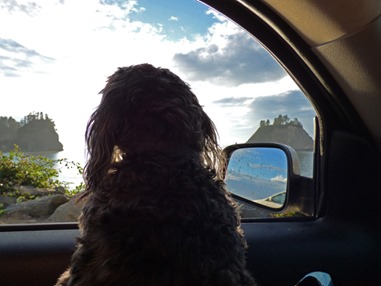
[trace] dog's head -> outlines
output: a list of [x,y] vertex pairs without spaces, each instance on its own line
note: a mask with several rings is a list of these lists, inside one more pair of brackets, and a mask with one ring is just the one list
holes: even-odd
[[207,167],[214,169],[219,154],[215,125],[203,110],[189,86],[176,75],[167,69],[156,68],[148,64],[143,64],[120,68],[109,77],[105,88],[101,91],[102,97],[101,103],[90,118],[86,132],[86,140],[90,157],[85,170],[85,177],[88,189],[97,184],[107,174],[114,159],[116,151],[121,154],[130,154],[155,151],[162,152],[182,151],[198,153]]

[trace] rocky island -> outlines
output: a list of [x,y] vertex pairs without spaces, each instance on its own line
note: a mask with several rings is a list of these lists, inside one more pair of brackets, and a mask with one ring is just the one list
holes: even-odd
[[287,115],[280,115],[275,118],[272,125],[268,119],[260,121],[260,126],[257,130],[249,139],[246,143],[256,143],[275,142],[284,144],[288,145],[292,147],[298,151],[313,151],[313,140],[310,136],[304,129],[302,123],[296,118],[291,121]]
[[53,151],[57,152],[63,150],[63,146],[59,139],[58,133],[56,131],[54,122],[48,115],[41,112],[33,112],[35,113],[30,113],[18,122],[14,118],[1,116],[0,119],[0,151],[8,152],[14,148],[14,145],[18,145],[23,152],[32,152]]

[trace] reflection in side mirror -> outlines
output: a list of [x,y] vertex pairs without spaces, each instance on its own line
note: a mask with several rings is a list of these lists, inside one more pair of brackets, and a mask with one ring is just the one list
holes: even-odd
[[304,278],[297,283],[296,286],[306,286],[311,285],[330,286],[334,286],[331,276],[327,273],[323,272],[312,272],[304,277]]
[[269,147],[254,147],[242,145],[242,147],[237,147],[229,153],[228,165],[226,171],[225,182],[229,191],[233,194],[239,197],[271,209],[277,210],[282,209],[285,205],[287,194],[287,181],[289,176],[288,171],[288,158],[284,150],[280,148],[268,146]]

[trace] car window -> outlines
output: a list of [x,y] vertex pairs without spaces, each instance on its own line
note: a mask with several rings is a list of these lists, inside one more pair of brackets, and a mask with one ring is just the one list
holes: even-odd
[[[316,111],[306,97],[291,78],[269,53],[249,34],[229,20],[196,1],[120,1],[108,0],[79,2],[73,0],[57,1],[40,2],[18,1],[8,1],[0,3],[0,92],[2,96],[0,110],[0,224],[76,221],[81,207],[75,200],[76,196],[83,188],[82,172],[86,159],[84,136],[87,121],[100,99],[99,91],[103,88],[107,76],[113,73],[117,67],[146,62],[170,69],[189,83],[205,110],[216,124],[222,147],[237,143],[256,142],[280,142],[291,146],[296,150],[300,160],[302,176],[313,178],[314,119]],[[284,192],[263,198],[276,204],[284,198]]]

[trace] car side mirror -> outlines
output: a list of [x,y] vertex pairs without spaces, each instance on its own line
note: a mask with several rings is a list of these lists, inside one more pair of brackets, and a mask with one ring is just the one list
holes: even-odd
[[[225,182],[228,190],[240,205],[244,205],[244,212],[249,213],[252,208],[251,214],[247,214],[246,217],[270,217],[275,213],[305,213],[309,216],[313,210],[313,205],[308,205],[304,199],[308,197],[308,201],[313,202],[312,185],[312,179],[305,178],[300,176],[300,171],[298,155],[293,148],[285,145],[274,143],[263,144],[255,143],[250,143],[246,144],[237,144],[226,147],[224,151],[227,163],[225,174]],[[300,196],[301,190],[306,194]],[[258,208],[264,210],[265,212],[258,211]]]

